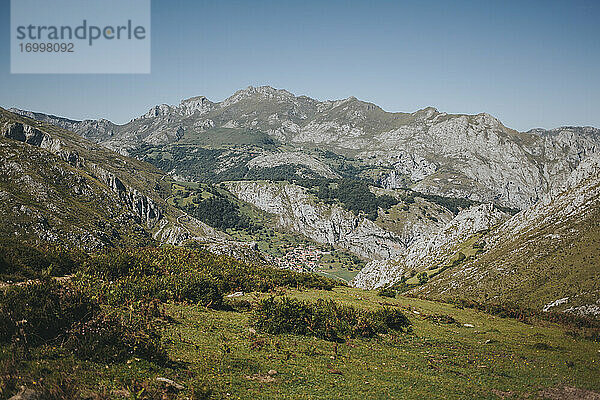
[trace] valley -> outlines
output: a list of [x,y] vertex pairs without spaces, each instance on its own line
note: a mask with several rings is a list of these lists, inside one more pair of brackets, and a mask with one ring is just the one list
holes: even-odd
[[[356,394],[378,398],[511,398],[551,398],[597,396],[599,314],[600,310],[598,218],[600,130],[586,126],[517,132],[488,114],[450,115],[429,107],[412,113],[391,113],[355,98],[323,102],[270,87],[248,87],[217,103],[200,96],[173,105],[159,105],[122,126],[103,119],[79,121],[29,111],[0,109],[0,213],[0,273],[4,328],[0,333],[0,395],[17,392],[20,384],[54,399],[47,391],[75,390],[81,398],[127,398],[143,392],[147,398],[267,398],[356,398]],[[41,316],[35,309],[56,310]]]

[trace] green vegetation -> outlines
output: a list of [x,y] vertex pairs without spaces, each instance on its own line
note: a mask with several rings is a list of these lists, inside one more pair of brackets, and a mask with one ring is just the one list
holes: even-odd
[[[406,297],[381,297],[375,293],[347,287],[326,278],[242,263],[231,258],[187,249],[167,247],[113,251],[88,257],[73,280],[57,283],[50,281],[10,287],[0,290],[0,398],[11,397],[22,384],[49,399],[118,398],[173,399],[267,398],[280,399],[315,398],[496,398],[509,391],[516,397],[534,397],[544,390],[572,386],[588,390],[599,390],[597,356],[600,344],[586,339],[579,330],[596,328],[579,320],[556,323],[530,318],[524,323],[509,317],[521,316],[484,309],[498,315],[490,315],[469,304],[447,304]],[[160,376],[183,386],[182,390],[156,380]],[[229,298],[224,295],[242,290],[243,296]]]
[[323,277],[265,266],[247,264],[227,256],[218,256],[208,252],[188,249],[164,247],[113,251],[109,253],[95,256],[86,262],[83,270],[75,277],[75,281],[96,299],[100,299],[110,305],[118,305],[128,301],[150,301],[156,299],[162,302],[176,301],[193,303],[215,308],[224,308],[223,294],[239,291],[268,291],[280,286],[329,289],[341,283]]
[[203,183],[178,182],[173,184],[169,202],[173,205],[180,208],[189,214],[214,227],[225,231],[237,240],[247,242],[256,242],[258,250],[269,257],[283,257],[295,248],[312,246],[318,249],[322,254],[319,263],[319,268],[313,271],[325,276],[337,278],[349,282],[366,263],[360,258],[342,249],[336,249],[331,246],[316,243],[299,234],[280,230],[276,228],[276,219],[271,215],[249,204],[239,200],[222,186]]
[[56,283],[50,280],[45,280],[40,283],[33,283],[22,286],[12,286],[0,292],[0,342],[7,343],[15,338],[30,345],[42,343],[56,338],[68,329],[76,321],[84,320],[98,310],[95,304],[80,292],[67,288],[62,288]]
[[30,279],[40,278],[44,276],[62,276],[70,274],[74,272],[78,269],[83,257],[81,253],[58,246],[45,243],[33,245],[9,239],[2,239],[0,242],[0,280],[5,281],[20,281]]
[[395,298],[397,294],[397,293],[394,289],[390,288],[382,288],[377,292],[378,296],[384,297]]
[[[84,395],[77,390],[94,380],[83,372],[81,376],[72,376],[69,394],[63,393],[65,377],[70,367],[82,368],[106,365],[121,369],[133,360],[144,360],[150,370],[180,368],[168,355],[163,335],[165,326],[173,319],[164,312],[165,304],[194,304],[224,310],[236,310],[241,306],[233,301],[225,302],[224,295],[233,291],[267,291],[282,287],[330,289],[341,283],[323,277],[243,263],[232,258],[188,249],[166,247],[108,251],[87,257],[74,278],[61,284],[48,278],[21,285],[10,285],[0,291],[0,397],[15,392],[21,383],[36,389],[48,398],[74,399]],[[147,385],[145,395],[138,398],[175,398],[167,392],[150,387],[147,383],[131,382],[128,388]],[[33,367],[41,364],[54,366],[40,369]],[[156,390],[156,397],[146,397]],[[202,396],[209,392],[200,388]],[[98,386],[91,384],[90,389]]]
[[255,225],[248,216],[242,213],[238,201],[230,194],[224,190],[208,184],[198,184],[196,189],[180,189],[184,186],[173,184],[174,204],[196,218],[215,228],[225,231],[229,229],[240,230],[245,230],[251,232],[256,230],[260,227]]
[[249,129],[217,128],[213,128],[205,131],[199,132],[193,129],[186,129],[183,137],[177,142],[180,144],[200,146],[207,148],[227,148],[244,145],[261,147],[267,149],[274,149],[277,143],[267,134],[257,130]]
[[325,246],[320,246],[325,252],[321,257],[320,263],[320,268],[315,271],[326,276],[335,277],[347,282],[351,281],[366,264],[366,262],[358,257],[346,251]]
[[330,204],[337,201],[343,204],[345,208],[353,212],[357,215],[364,214],[370,219],[374,221],[377,217],[379,208],[386,210],[398,203],[398,200],[388,195],[377,196],[371,192],[368,182],[349,179],[343,179],[334,182],[326,181],[319,183],[316,193],[317,197],[326,203]]
[[[454,275],[455,268],[438,275],[433,282],[415,290],[426,292],[429,298],[445,301],[458,297],[471,299],[483,303],[494,301],[518,304],[522,307],[540,310],[558,299],[568,297],[568,301],[551,309],[557,311],[589,305],[594,308],[599,288],[598,269],[600,262],[600,209],[596,205],[596,198],[592,197],[589,201],[585,201],[576,213],[565,214],[563,208],[572,202],[570,198],[566,201],[555,201],[550,207],[551,212],[545,210],[538,220],[532,221],[519,232],[495,237],[495,231],[490,232],[495,246],[485,246],[484,237],[463,246],[460,250],[469,259],[473,254],[477,257],[469,266],[474,271],[458,280]],[[561,215],[561,218],[544,218],[548,215]],[[595,193],[595,189],[586,189],[586,193]],[[555,208],[553,204],[562,204],[561,208]],[[486,247],[486,251],[482,252],[482,246]],[[566,196],[575,196],[569,192]]]
[[342,342],[346,339],[357,337],[372,337],[378,333],[386,333],[391,330],[400,331],[410,325],[409,320],[397,309],[384,308],[376,311],[361,312],[350,306],[341,305],[331,300],[318,299],[315,303],[309,303],[285,297],[279,300],[270,297],[260,301],[257,306],[254,325],[261,330],[273,334],[291,333],[299,335],[309,335],[328,340]]

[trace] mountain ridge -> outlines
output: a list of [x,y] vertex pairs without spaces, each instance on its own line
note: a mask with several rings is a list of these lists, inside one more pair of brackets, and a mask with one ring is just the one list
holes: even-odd
[[[523,133],[509,128],[490,114],[448,114],[429,107],[410,113],[390,113],[373,104],[350,97],[346,99],[319,101],[306,96],[297,96],[286,90],[263,86],[242,89],[220,102],[213,102],[201,95],[182,100],[178,105],[158,105],[122,126],[106,120],[91,120],[77,121],[19,110],[15,112],[65,127],[93,141],[124,154],[132,154],[186,180],[201,181],[207,177],[196,176],[176,165],[168,165],[169,153],[177,152],[193,162],[195,148],[208,149],[215,155],[211,169],[228,172],[226,180],[246,179],[245,174],[264,176],[265,169],[252,162],[253,158],[301,151],[310,155],[339,175],[343,175],[342,167],[358,178],[376,182],[387,188],[409,188],[420,192],[452,197],[463,197],[482,202],[494,202],[500,205],[523,209],[535,203],[556,184],[565,179],[581,160],[600,150],[600,130],[592,127],[563,127],[550,130],[533,129]],[[304,172],[291,172],[299,177],[308,174],[322,176],[323,167],[318,172],[305,165]],[[265,134],[273,144],[259,143],[250,138]],[[288,157],[287,168],[299,170],[299,164]],[[231,138],[231,142],[219,141],[224,132]],[[328,159],[327,152],[335,154],[337,161]]]
[[[224,236],[197,220],[190,219],[185,223],[180,223],[179,218],[183,213],[172,208],[150,188],[159,186],[164,176],[162,172],[149,165],[134,159],[123,157],[64,130],[25,118],[0,109],[0,129],[1,157],[5,166],[0,184],[1,191],[7,207],[20,204],[26,205],[22,212],[5,212],[5,232],[11,237],[11,226],[18,231],[33,233],[33,238],[44,236],[91,249],[112,245],[128,235],[116,233],[127,226],[123,221],[129,220],[132,227],[149,240],[178,244],[195,237],[210,240],[225,240]],[[23,222],[18,215],[29,216],[42,222],[41,228]],[[47,176],[51,171],[64,179],[65,183]],[[102,226],[116,235],[112,239],[104,232]],[[76,231],[82,233],[84,239],[78,239],[71,234]],[[16,182],[22,182],[18,188],[14,186]],[[96,214],[95,208],[105,213]],[[48,223],[52,219],[56,224]]]

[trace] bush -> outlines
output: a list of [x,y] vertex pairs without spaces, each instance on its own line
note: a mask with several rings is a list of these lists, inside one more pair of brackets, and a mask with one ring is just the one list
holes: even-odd
[[410,322],[399,310],[385,308],[375,311],[360,311],[350,306],[345,306],[330,300],[325,301],[320,299],[313,303],[304,302],[299,300],[284,297],[277,301],[273,296],[259,302],[254,318],[254,325],[260,330],[274,334],[290,333],[295,334],[313,336],[332,341],[340,341],[348,337],[371,337],[379,333],[385,333],[391,330],[400,330],[409,326]]
[[0,342],[8,342],[17,336],[22,340],[26,340],[28,344],[37,344],[54,339],[71,327],[74,322],[90,319],[98,309],[96,305],[79,291],[60,286],[56,283],[48,279],[43,282],[11,287],[0,293]]
[[454,267],[461,264],[462,262],[466,260],[466,257],[464,253],[460,252],[459,251],[457,258],[452,262],[452,266]]
[[116,314],[108,314],[102,313],[88,321],[76,323],[69,332],[68,339],[65,344],[65,348],[81,359],[97,362],[119,362],[134,356],[158,363],[164,363],[168,358],[166,352],[161,344],[161,336],[158,330],[148,321],[140,324],[139,315],[131,321],[126,321],[123,317]]
[[388,195],[377,196],[370,191],[369,183],[365,181],[353,179],[342,179],[338,180],[326,180],[311,182],[319,186],[316,192],[317,197],[324,202],[330,204],[335,202],[336,200],[342,203],[344,207],[357,215],[364,213],[368,219],[375,220],[378,215],[378,209],[381,208],[385,211],[398,204],[398,200]]
[[152,300],[189,302],[217,308],[223,307],[223,295],[230,292],[239,291],[249,292],[254,291],[266,292],[282,286],[300,288],[330,289],[343,283],[317,275],[295,272],[258,264],[245,263],[228,256],[220,256],[204,251],[181,248],[165,247],[163,248],[148,248],[125,250],[114,250],[102,255],[91,257],[84,266],[83,271],[77,276],[77,282],[89,293],[101,302],[116,305],[138,300],[148,301]]
[[388,288],[383,288],[378,291],[378,296],[383,297],[395,298],[396,296],[396,292],[394,289]]
[[59,338],[64,339],[64,348],[80,358],[101,362],[109,362],[122,360],[126,357],[134,355],[158,362],[166,360],[166,354],[160,345],[160,335],[158,330],[152,326],[157,313],[157,307],[151,303],[137,303],[130,311],[128,318],[124,318],[122,314],[123,310],[116,310],[114,314],[108,315],[102,312],[99,306],[81,291],[60,285],[48,279],[42,282],[29,284],[24,286],[13,286],[0,293],[0,342],[12,342],[26,349],[53,341],[57,343]]
[[83,256],[75,251],[69,251],[61,247],[47,244],[35,246],[11,240],[3,239],[0,242],[0,279],[18,281],[39,278],[43,275],[62,276],[75,272],[80,266]]
[[226,197],[215,190],[212,190],[212,197],[190,204],[186,207],[182,207],[187,213],[197,218],[211,226],[221,230],[232,229],[246,229],[250,231],[255,231],[258,227],[252,222],[248,216],[242,214],[238,205]]
[[426,315],[425,317],[426,319],[435,323],[442,324],[458,324],[454,317],[444,314],[433,314],[431,315]]
[[[224,291],[219,281],[212,277],[196,274],[191,276],[177,276],[172,283],[173,289],[173,296],[175,300],[202,304],[208,307],[217,308],[221,308],[223,304],[223,295]],[[164,298],[169,296],[160,296]]]
[[384,332],[388,328],[395,331],[399,331],[409,326],[410,322],[406,316],[399,310],[394,308],[389,308],[387,307],[382,309],[377,310],[371,313],[371,318],[376,322],[382,325],[382,329]]

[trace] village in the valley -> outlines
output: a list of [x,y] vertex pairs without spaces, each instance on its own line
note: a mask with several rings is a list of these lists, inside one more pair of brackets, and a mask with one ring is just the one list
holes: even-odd
[[309,245],[307,246],[299,246],[284,248],[285,255],[278,257],[274,257],[273,260],[274,264],[281,268],[304,272],[308,272],[315,271],[320,265],[321,256],[332,253],[329,251],[324,251],[313,245]]

